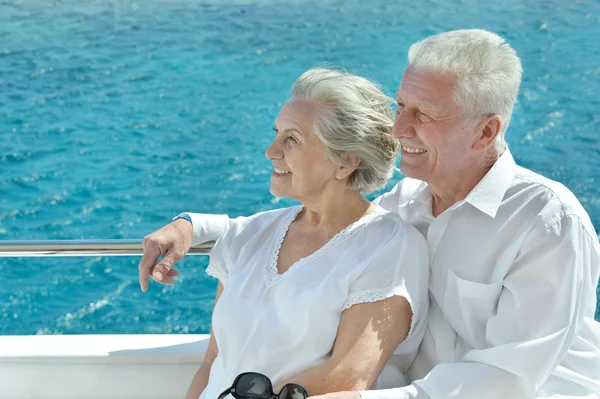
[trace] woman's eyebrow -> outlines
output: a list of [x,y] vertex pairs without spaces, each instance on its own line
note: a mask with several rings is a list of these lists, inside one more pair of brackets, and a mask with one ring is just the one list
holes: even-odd
[[286,133],[290,133],[295,132],[301,136],[303,137],[306,136],[302,132],[295,128],[290,128],[283,131]]

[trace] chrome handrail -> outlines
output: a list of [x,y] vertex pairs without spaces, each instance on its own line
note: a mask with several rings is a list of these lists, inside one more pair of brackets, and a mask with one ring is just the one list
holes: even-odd
[[[60,257],[65,256],[141,256],[143,252],[141,239],[106,239],[102,240],[0,240],[0,257],[37,257],[56,256]],[[188,255],[209,255],[210,251],[214,245],[214,241],[210,241],[190,248]]]

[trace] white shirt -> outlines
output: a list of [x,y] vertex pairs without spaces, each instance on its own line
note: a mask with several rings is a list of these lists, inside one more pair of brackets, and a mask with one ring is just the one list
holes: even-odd
[[285,382],[306,370],[322,364],[329,358],[336,336],[342,312],[355,304],[379,301],[394,295],[404,296],[411,305],[413,315],[409,335],[394,353],[404,365],[404,373],[415,356],[426,327],[428,268],[428,258],[425,240],[417,230],[404,222],[395,214],[378,207],[372,212],[344,229],[314,253],[298,261],[282,274],[278,274],[277,263],[279,251],[288,228],[303,207],[298,206],[258,214],[235,222],[225,235],[218,239],[212,251],[207,273],[219,279],[224,289],[213,312],[212,327],[218,348],[218,354],[211,368],[209,382],[200,398],[213,399],[230,386],[238,374],[250,371],[259,372],[271,378],[274,385]]
[[[506,151],[469,195],[436,218],[431,215],[431,194],[426,183],[406,177],[391,191],[375,201],[385,209],[396,212],[405,220],[417,228],[427,239],[431,261],[429,286],[430,296],[427,331],[416,358],[408,372],[413,382],[409,387],[361,392],[363,399],[411,398],[512,399],[543,397],[600,398],[600,324],[594,320],[600,260],[600,244],[587,213],[571,192],[562,185],[516,165],[510,152]],[[228,223],[223,216],[192,215],[196,242],[210,240],[212,236],[201,233],[222,234]]]

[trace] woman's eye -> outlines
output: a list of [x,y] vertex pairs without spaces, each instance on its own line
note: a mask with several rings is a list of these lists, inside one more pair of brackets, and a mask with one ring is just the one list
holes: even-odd
[[293,142],[297,142],[297,140],[292,136],[288,136],[287,139],[293,141]]

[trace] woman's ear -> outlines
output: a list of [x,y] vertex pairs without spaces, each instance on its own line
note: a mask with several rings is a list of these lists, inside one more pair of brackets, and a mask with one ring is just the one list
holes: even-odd
[[336,171],[335,175],[338,180],[342,180],[346,178],[352,174],[360,164],[360,157],[347,154],[342,154],[342,161],[348,166],[339,166]]

